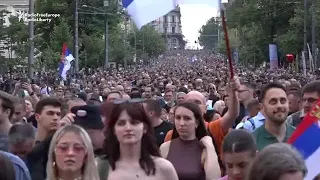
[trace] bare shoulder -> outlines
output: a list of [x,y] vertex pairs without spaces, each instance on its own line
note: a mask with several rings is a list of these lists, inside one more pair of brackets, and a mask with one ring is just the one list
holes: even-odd
[[158,173],[157,173],[158,178],[162,180],[179,180],[178,176],[172,163],[165,159],[160,157],[153,157],[154,163],[155,161],[156,168]]
[[167,149],[170,145],[171,141],[167,141],[167,142],[162,143],[160,147],[160,151],[162,149]]
[[174,172],[175,174],[175,171],[174,167],[171,162],[163,158],[158,157],[157,156],[154,160],[155,163],[157,168],[158,168],[159,171],[165,174],[172,174]]
[[163,169],[161,168],[173,167],[173,166],[170,161],[167,160],[163,158],[159,157],[155,157],[154,160],[155,164],[160,168]]
[[168,142],[164,142],[160,147],[160,153],[163,158],[166,158],[168,154],[170,146],[171,141],[166,141]]

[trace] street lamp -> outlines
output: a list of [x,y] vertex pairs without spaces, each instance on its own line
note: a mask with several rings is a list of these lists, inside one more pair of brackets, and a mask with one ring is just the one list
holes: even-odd
[[[28,78],[31,79],[33,78],[33,72],[34,54],[34,23],[33,21],[29,21],[29,46],[28,63]],[[33,14],[34,12],[34,0],[29,0],[29,14]]]

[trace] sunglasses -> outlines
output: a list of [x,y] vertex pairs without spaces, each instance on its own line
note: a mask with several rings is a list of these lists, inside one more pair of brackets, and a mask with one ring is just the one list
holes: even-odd
[[71,148],[72,150],[75,154],[80,154],[86,152],[86,148],[84,146],[80,145],[69,146],[67,145],[56,145],[55,150],[56,153],[59,154],[64,154],[68,153]]
[[119,99],[114,101],[114,104],[118,105],[119,104],[129,103],[128,104],[142,103],[144,100],[140,98],[135,98],[133,99],[128,100],[126,99]]

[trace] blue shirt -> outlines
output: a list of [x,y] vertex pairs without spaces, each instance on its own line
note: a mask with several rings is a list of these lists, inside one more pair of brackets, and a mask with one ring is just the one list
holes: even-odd
[[17,156],[13,155],[13,154],[2,151],[0,151],[0,153],[10,159],[13,164],[15,171],[15,179],[18,180],[31,180],[30,174],[28,169],[25,163]]
[[252,132],[257,128],[258,128],[264,124],[265,120],[265,119],[264,115],[260,112],[258,114],[250,119],[246,120],[243,125],[243,129],[248,130],[246,131]]

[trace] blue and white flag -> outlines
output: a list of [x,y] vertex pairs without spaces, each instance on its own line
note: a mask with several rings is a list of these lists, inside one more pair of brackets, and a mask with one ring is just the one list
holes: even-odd
[[176,4],[175,0],[122,0],[123,7],[126,9],[130,16],[134,21],[136,25],[139,29],[143,26],[156,19],[166,14],[172,10],[176,8]]
[[208,5],[215,8],[219,9],[220,2],[221,3],[226,3],[229,1],[227,0],[122,0],[123,7],[126,9],[131,18],[139,29],[143,26],[147,24],[156,19],[165,15],[176,8],[178,4],[179,5],[188,5],[197,4]]

